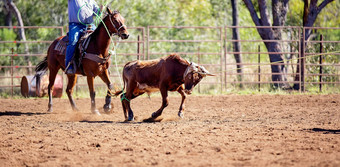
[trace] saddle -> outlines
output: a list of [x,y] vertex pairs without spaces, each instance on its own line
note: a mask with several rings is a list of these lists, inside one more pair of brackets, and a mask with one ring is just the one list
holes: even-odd
[[[85,75],[83,68],[82,61],[83,58],[88,59],[96,62],[100,64],[102,64],[107,63],[111,55],[110,54],[105,58],[100,58],[98,54],[88,53],[86,51],[87,49],[92,36],[91,35],[93,32],[93,30],[88,30],[80,34],[81,36],[76,45],[77,45],[74,55],[71,61],[72,64],[73,62],[74,71],[76,71],[79,67],[83,75]],[[65,36],[60,40],[58,42],[55,46],[54,50],[59,52],[59,54],[67,56],[66,55],[66,49],[69,41],[68,32],[66,36]]]

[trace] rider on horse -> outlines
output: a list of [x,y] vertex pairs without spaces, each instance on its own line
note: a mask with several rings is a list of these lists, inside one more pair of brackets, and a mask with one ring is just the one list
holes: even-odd
[[65,73],[68,74],[74,74],[75,72],[73,65],[71,61],[75,52],[77,42],[78,42],[81,33],[86,30],[87,25],[91,25],[92,30],[96,29],[93,23],[93,16],[95,16],[95,13],[99,13],[100,9],[97,4],[94,0],[68,0],[68,4],[69,24],[69,35],[68,33],[69,41],[66,51],[65,66]]

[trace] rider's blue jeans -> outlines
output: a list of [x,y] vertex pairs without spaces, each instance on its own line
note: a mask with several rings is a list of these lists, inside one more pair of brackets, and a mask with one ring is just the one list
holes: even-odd
[[[69,38],[69,42],[67,46],[65,62],[65,67],[67,67],[73,56],[76,48],[76,45],[80,37],[80,34],[84,31],[86,30],[86,25],[84,25],[80,23],[69,23],[69,35],[68,33]],[[69,69],[73,69],[72,63],[69,68]]]

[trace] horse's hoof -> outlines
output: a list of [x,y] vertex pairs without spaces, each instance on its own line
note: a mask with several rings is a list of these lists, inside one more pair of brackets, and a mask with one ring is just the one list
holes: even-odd
[[92,113],[97,115],[101,115],[97,109],[93,110],[92,109]]
[[181,118],[184,118],[184,114],[182,112],[178,112],[178,116]]
[[112,109],[111,105],[105,105],[103,106],[104,112],[108,113],[109,111],[110,113],[111,107]]
[[76,112],[78,112],[80,110],[76,107],[72,107],[72,110]]
[[50,107],[47,111],[48,113],[52,113],[53,111],[52,107],[51,109]]

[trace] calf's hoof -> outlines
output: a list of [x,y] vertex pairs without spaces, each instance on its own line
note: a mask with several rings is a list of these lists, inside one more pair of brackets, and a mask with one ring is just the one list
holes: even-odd
[[153,112],[151,116],[152,118],[156,118],[160,115],[155,112]]
[[134,121],[134,117],[128,117],[127,121]]

